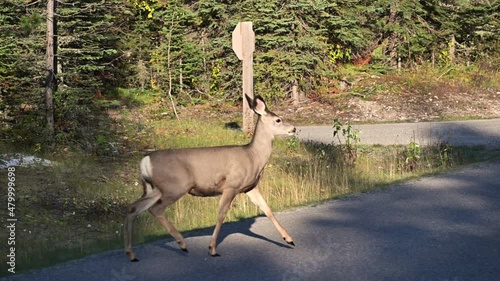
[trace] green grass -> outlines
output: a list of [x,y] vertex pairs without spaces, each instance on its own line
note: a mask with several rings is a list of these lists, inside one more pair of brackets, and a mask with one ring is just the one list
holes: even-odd
[[[16,169],[16,213],[19,219],[16,230],[18,271],[43,267],[95,253],[123,247],[123,222],[127,205],[141,197],[142,189],[138,182],[138,164],[143,152],[135,152],[113,157],[82,156],[72,152],[40,155],[58,163],[52,167],[20,167]],[[338,148],[328,145],[304,144],[292,139],[276,139],[274,153],[267,167],[260,187],[271,208],[275,211],[311,204],[357,192],[364,192],[383,187],[391,183],[455,168],[465,164],[491,159],[499,159],[498,152],[490,152],[480,148],[451,148],[443,161],[443,149],[439,147],[421,148],[419,159],[414,168],[409,168],[405,161],[409,147],[405,146],[365,146],[359,147],[356,165],[346,165]],[[149,143],[149,148],[188,147],[246,143],[250,139],[242,133],[224,128],[224,123],[220,121],[211,122],[195,120],[179,121],[150,121],[136,141]],[[180,231],[212,227],[216,221],[218,198],[204,198],[185,196],[167,210],[167,216]],[[133,238],[135,245],[166,237],[165,231],[151,215],[145,213],[138,217]],[[260,211],[244,196],[238,196],[225,221],[236,221],[258,215]],[[2,146],[0,152],[7,153],[10,147]],[[134,137],[135,129],[127,132],[129,138]],[[6,217],[6,208],[1,208],[0,215]],[[2,176],[0,184],[5,187],[6,177]],[[5,263],[5,254],[0,260],[3,269]],[[6,252],[4,242],[0,251]],[[2,199],[5,192],[1,190]]]
[[131,89],[120,88],[116,88],[106,93],[106,100],[114,100],[119,101],[128,105],[129,106],[137,106],[145,104],[152,104],[159,101],[161,98],[161,94],[155,92],[151,90]]

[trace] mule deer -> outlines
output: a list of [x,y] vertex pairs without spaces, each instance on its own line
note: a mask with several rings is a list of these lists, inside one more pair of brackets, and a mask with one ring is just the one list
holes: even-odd
[[252,99],[246,96],[249,105],[259,117],[251,142],[242,146],[227,146],[196,148],[159,150],[146,155],[140,162],[141,178],[144,192],[141,198],[129,206],[125,224],[125,251],[131,261],[138,261],[132,248],[133,221],[141,212],[148,210],[177,242],[181,249],[187,252],[187,246],[183,237],[167,219],[164,215],[164,210],[187,193],[194,196],[216,196],[221,195],[216,225],[209,246],[209,255],[218,256],[216,249],[217,237],[228,210],[235,196],[240,193],[246,193],[254,204],[258,206],[271,221],[285,241],[290,245],[294,245],[293,241],[276,219],[263,197],[257,185],[262,176],[266,164],[272,152],[272,142],[276,134],[295,134],[295,126],[285,124],[280,117],[268,110],[263,99],[259,95]]

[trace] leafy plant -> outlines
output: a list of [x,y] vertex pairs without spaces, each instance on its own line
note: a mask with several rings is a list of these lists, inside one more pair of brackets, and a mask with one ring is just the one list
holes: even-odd
[[351,57],[351,50],[352,49],[343,47],[338,44],[334,45],[336,46],[329,46],[329,49],[328,58],[331,64],[336,64],[340,62],[350,61]]
[[96,137],[95,146],[95,153],[100,156],[109,156],[113,155],[117,153],[117,150],[114,144],[104,135],[99,135]]
[[299,143],[297,138],[294,134],[293,136],[289,137],[287,141],[287,146],[289,150],[297,151],[296,150],[298,149],[299,145]]
[[450,156],[452,148],[452,146],[448,143],[443,143],[439,144],[439,160],[438,164],[441,166],[447,166],[449,165],[451,161]]
[[212,81],[210,85],[210,95],[215,97],[218,98],[222,98],[223,96],[223,92],[220,88],[220,82],[221,78],[220,74],[222,67],[222,61],[223,60],[219,59],[215,62],[214,68],[213,66],[211,76]]
[[405,170],[410,171],[412,171],[416,169],[420,161],[421,157],[421,150],[420,145],[413,140],[409,143],[409,144],[407,148],[404,153],[405,157],[404,166]]
[[[340,118],[334,118],[334,127],[333,138],[337,137],[339,143],[339,147],[345,160],[347,164],[352,165],[356,163],[357,158],[358,144],[360,141],[359,130],[353,128],[350,121],[343,122]],[[339,136],[342,135],[342,138]]]

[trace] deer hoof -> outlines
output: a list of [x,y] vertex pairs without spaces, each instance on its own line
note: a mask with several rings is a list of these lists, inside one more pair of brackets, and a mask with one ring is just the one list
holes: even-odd
[[181,248],[181,250],[187,253],[189,252],[187,248]]
[[292,241],[287,241],[285,237],[283,237],[283,239],[286,243],[290,245],[295,246],[294,242]]
[[211,247],[213,246],[209,246],[209,254],[213,257],[220,257],[220,253],[219,255],[214,248]]
[[137,262],[140,260],[138,260],[133,252],[126,252],[126,254],[129,258],[131,262]]

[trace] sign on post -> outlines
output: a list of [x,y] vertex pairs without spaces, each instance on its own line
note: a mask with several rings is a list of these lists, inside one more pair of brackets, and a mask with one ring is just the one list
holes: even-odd
[[253,113],[245,97],[244,96],[247,95],[252,98],[254,98],[253,89],[253,53],[255,49],[255,34],[252,28],[252,22],[239,22],[232,33],[232,43],[233,49],[237,56],[243,63],[242,85],[243,94],[243,123],[242,130],[247,133],[252,133],[254,124],[253,121]]

